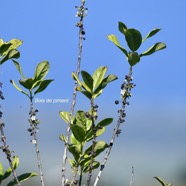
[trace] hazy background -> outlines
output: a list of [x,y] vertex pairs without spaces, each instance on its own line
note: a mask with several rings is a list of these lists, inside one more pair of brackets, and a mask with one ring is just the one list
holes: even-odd
[[[186,136],[186,93],[185,82],[186,78],[185,71],[186,66],[185,55],[185,35],[186,25],[185,20],[186,14],[185,10],[186,0],[168,1],[158,0],[154,1],[142,0],[127,1],[121,0],[110,1],[106,0],[87,0],[88,14],[85,20],[86,41],[83,42],[83,55],[81,68],[91,73],[100,66],[104,65],[108,66],[108,73],[116,74],[119,79],[110,84],[96,102],[99,106],[99,119],[106,117],[113,117],[114,121],[103,138],[109,142],[118,116],[116,111],[120,108],[114,104],[115,99],[120,99],[120,84],[129,67],[124,56],[111,42],[107,40],[106,36],[111,33],[117,35],[122,45],[126,46],[124,39],[118,30],[118,21],[122,21],[128,26],[140,30],[144,37],[151,30],[158,27],[162,29],[158,34],[144,43],[139,52],[143,52],[156,42],[162,41],[167,44],[167,49],[156,53],[149,57],[143,57],[140,63],[134,67],[133,72],[134,81],[137,86],[133,91],[133,95],[130,101],[130,105],[127,109],[127,118],[125,123],[122,127],[122,133],[117,139],[99,185],[129,185],[132,165],[135,169],[133,186],[160,185],[153,177],[158,176],[176,186],[186,185],[186,150],[185,146]],[[65,133],[66,125],[59,116],[59,111],[69,111],[71,106],[72,92],[74,83],[71,77],[71,72],[76,70],[76,65],[78,50],[78,28],[74,27],[79,18],[75,18],[76,10],[73,6],[80,5],[81,1],[67,0],[43,1],[6,0],[1,2],[1,22],[0,37],[7,41],[13,38],[24,40],[24,44],[19,48],[22,57],[18,60],[21,64],[25,75],[31,78],[37,64],[44,60],[49,60],[51,68],[47,77],[56,79],[45,92],[38,94],[36,98],[51,99],[69,99],[68,103],[36,103],[35,108],[39,109],[38,117],[41,121],[40,129],[38,135],[43,167],[47,186],[54,185],[60,185],[63,144],[59,139],[60,133]],[[0,68],[0,79],[3,84],[3,92],[6,99],[2,102],[3,120],[6,126],[5,130],[7,141],[10,146],[20,158],[18,173],[29,172],[33,171],[38,172],[34,145],[29,142],[31,138],[27,130],[29,126],[28,120],[29,104],[27,97],[19,92],[8,81],[13,78],[16,82],[21,78],[10,60]],[[75,109],[89,109],[89,101],[78,93],[78,102]],[[40,185],[38,177],[22,185]],[[0,160],[7,169],[9,167],[4,155],[1,153]]]

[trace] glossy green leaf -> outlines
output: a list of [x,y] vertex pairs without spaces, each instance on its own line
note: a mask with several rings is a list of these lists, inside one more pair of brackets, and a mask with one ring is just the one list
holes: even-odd
[[93,98],[96,98],[97,97],[101,94],[103,90],[107,85],[109,83],[119,78],[116,77],[118,76],[116,76],[112,74],[109,75],[105,78],[103,79],[101,83],[94,92]]
[[85,71],[81,71],[81,73],[84,83],[85,83],[84,86],[86,90],[87,91],[91,93],[93,89],[93,79],[91,75],[87,72]]
[[12,44],[10,43],[2,43],[4,44],[0,45],[0,55],[6,54],[5,53]]
[[[6,179],[7,178],[11,175],[12,171],[12,168],[9,167],[5,172],[2,178],[2,180]],[[18,167],[19,163],[19,159],[18,156],[14,156],[16,157],[14,158],[12,163],[14,170]]]
[[127,59],[130,65],[133,66],[137,64],[140,60],[140,57],[137,52],[129,52],[128,58]]
[[72,131],[72,132],[77,140],[80,142],[84,142],[86,139],[85,138],[86,134],[82,126],[81,128],[80,126],[75,124],[71,124],[70,127]]
[[0,62],[0,64],[2,64],[8,60],[10,59],[14,59],[12,58],[16,59],[20,57],[20,54],[18,50],[14,49],[10,50]]
[[84,111],[79,110],[79,111],[76,112],[75,120],[76,122],[75,123],[81,127],[83,127],[85,131],[86,129],[86,122],[87,118]]
[[0,163],[0,185],[3,179],[4,172],[4,168],[1,162]]
[[[18,180],[21,182],[25,181],[31,178],[32,177],[33,177],[38,175],[35,173],[27,173],[23,174],[19,176],[18,175]],[[15,179],[12,180],[12,181],[7,184],[7,186],[12,186],[17,185],[17,183]]]
[[[86,140],[87,142],[93,139],[94,137],[94,133],[92,129],[91,129],[87,132],[86,136]],[[104,133],[105,131],[105,127],[99,128],[99,126],[97,126],[96,129],[97,129],[96,133],[96,137],[97,137]]]
[[123,23],[122,22],[118,22],[118,28],[121,33],[125,35],[126,29],[127,31],[127,26]]
[[110,35],[108,35],[107,38],[115,44],[128,58],[128,53],[126,49],[125,49],[120,45],[118,40],[116,36],[112,34]]
[[74,134],[71,134],[70,139],[70,141],[72,145],[76,145],[79,149],[81,152],[81,149],[79,148],[81,145],[81,143],[75,138]]
[[37,89],[34,93],[34,95],[35,95],[40,92],[44,91],[53,80],[51,79],[47,80],[42,80],[39,85]]
[[159,177],[153,177],[160,182],[162,186],[167,186],[167,184]]
[[10,80],[10,81],[17,90],[26,95],[29,96],[29,94],[21,89],[21,88],[18,87],[16,83],[12,80]]
[[97,124],[97,126],[102,127],[104,127],[112,123],[113,122],[113,118],[106,118],[104,119]]
[[[100,164],[98,161],[94,161],[92,165],[92,170],[94,170],[98,168],[99,168]],[[90,163],[86,163],[86,164],[83,170],[83,173],[85,173],[89,172],[90,168]]]
[[146,37],[144,38],[142,42],[143,42],[148,38],[152,37],[153,36],[161,30],[160,28],[155,28],[157,29],[154,29],[148,33]]
[[23,87],[29,90],[31,90],[34,82],[34,79],[32,78],[28,78],[26,79],[20,79],[19,82]]
[[157,43],[141,54],[140,53],[140,57],[143,56],[145,56],[153,54],[153,53],[163,49],[166,48],[166,44],[162,43],[163,42],[159,42]]
[[60,140],[66,143],[67,142],[66,139],[65,135],[61,134],[59,137]]
[[125,36],[128,46],[131,50],[131,51],[135,52],[133,51],[139,50],[137,49],[141,46],[142,40],[142,36],[140,32],[138,30],[131,28],[132,29],[127,29],[125,32]]
[[70,151],[76,161],[78,162],[79,158],[80,158],[81,152],[80,152],[78,147],[75,145],[70,146],[68,147],[69,153]]
[[49,66],[50,68],[49,63],[48,61],[42,61],[44,62],[40,62],[37,66],[35,71],[34,78],[36,80],[40,80],[44,79],[47,74],[49,70]]
[[[96,157],[97,156],[107,148],[110,146],[105,142],[103,141],[97,141],[94,148],[95,156]],[[85,154],[90,154],[90,153],[92,150],[92,145],[85,150]]]
[[79,85],[82,86],[82,82],[81,82],[76,74],[76,73],[73,72],[72,75],[73,79],[78,82]]
[[94,90],[99,86],[103,79],[105,75],[105,73],[106,73],[108,68],[106,66],[102,66],[100,67],[94,72],[93,77],[93,90]]
[[89,99],[91,100],[92,98],[92,94],[90,92],[82,90],[82,87],[78,86],[77,89],[79,91],[83,94]]
[[10,50],[13,50],[18,48],[23,42],[22,40],[15,39],[11,39],[13,40],[10,40],[10,42],[4,42],[7,43],[11,43],[11,45],[6,52],[3,53],[4,56],[8,54]]
[[25,76],[23,74],[22,69],[19,63],[20,62],[15,61],[17,60],[12,60],[15,66],[20,74],[22,79],[25,79]]
[[[70,118],[70,113],[69,112],[61,111],[60,113],[60,117],[68,124],[69,124]],[[73,123],[74,118],[72,115],[72,122],[70,123]]]
[[68,159],[71,166],[72,167],[77,167],[77,165],[76,161],[72,159]]

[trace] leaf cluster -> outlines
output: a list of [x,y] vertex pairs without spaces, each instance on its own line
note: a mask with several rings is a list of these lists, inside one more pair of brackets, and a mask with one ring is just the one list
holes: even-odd
[[[0,186],[3,181],[4,180],[8,178],[12,173],[12,168],[9,167],[5,172],[4,169],[4,168],[1,162],[0,163]],[[17,177],[20,183],[21,182],[25,181],[32,177],[37,176],[37,174],[33,172],[31,173],[27,173],[21,174],[21,175]],[[19,163],[19,158],[16,156],[15,156],[13,161],[12,164],[14,170],[18,167]],[[17,185],[17,183],[15,179],[11,180],[7,185],[8,186],[12,186]]]
[[[71,165],[73,170],[77,170],[75,169],[79,166],[83,174],[89,171],[91,160],[92,153],[91,155],[92,148],[92,144],[87,148],[85,150],[85,146],[87,146],[89,141],[91,141],[94,137],[94,132],[92,129],[92,124],[93,124],[91,119],[87,117],[87,113],[83,111],[79,110],[78,112],[77,110],[75,117],[72,118],[72,122],[70,123],[70,127],[72,131],[72,133],[70,137],[70,142],[68,145],[68,149],[69,151],[72,155],[74,159],[69,159],[69,161]],[[106,142],[105,142],[101,140],[95,143],[94,150],[94,157],[93,168],[91,169],[96,169],[98,168],[100,164],[95,158],[109,146]],[[100,136],[101,135],[105,132],[105,127],[110,124],[112,123],[113,119],[111,118],[105,118],[97,124],[95,126],[96,133],[96,137]],[[60,112],[60,115],[63,120],[68,124],[69,124],[70,117],[70,113],[66,112]],[[60,135],[60,139],[66,143],[67,143],[66,137],[64,135]]]
[[145,37],[143,40],[142,35],[137,29],[131,28],[127,28],[127,27],[124,23],[120,22],[118,24],[118,28],[120,32],[124,35],[125,39],[130,50],[129,52],[124,48],[121,46],[116,36],[113,34],[108,35],[107,38],[111,41],[124,53],[127,58],[127,60],[131,67],[132,66],[133,66],[140,62],[140,59],[141,57],[150,55],[156,52],[165,48],[166,48],[166,44],[165,44],[162,42],[158,42],[152,46],[144,52],[140,54],[138,54],[137,50],[138,50],[142,43],[159,32],[162,29],[158,28],[154,29],[149,32]]
[[0,65],[2,65],[2,64],[10,59],[16,59],[20,57],[20,53],[17,49],[22,43],[23,41],[17,39],[13,39],[8,42],[4,42],[3,39],[0,38]]
[[[20,65],[17,61],[13,60],[13,62],[21,76],[21,79],[19,80],[19,84],[29,91],[27,92],[22,89],[12,80],[10,81],[14,86],[17,90],[26,95],[31,99],[38,93],[44,91],[53,80],[54,79],[44,79],[47,74],[48,74],[49,70],[49,62],[47,61],[43,61],[38,64],[35,70],[34,76],[31,78],[26,78],[23,74],[22,69]],[[36,90],[33,92],[34,88]]]

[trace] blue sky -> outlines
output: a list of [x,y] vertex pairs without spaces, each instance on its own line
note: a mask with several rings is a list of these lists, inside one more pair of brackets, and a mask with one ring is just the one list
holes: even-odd
[[[186,118],[185,113],[186,108],[185,67],[185,34],[186,24],[184,19],[186,15],[185,10],[186,2],[182,0],[172,1],[151,1],[143,0],[125,1],[121,0],[111,1],[87,0],[88,14],[85,20],[86,39],[83,44],[83,56],[81,69],[86,70],[91,73],[100,66],[104,65],[108,66],[108,72],[118,76],[118,80],[109,85],[98,99],[99,113],[99,118],[112,117],[116,120],[118,107],[114,104],[114,100],[120,97],[120,85],[124,76],[128,71],[129,66],[126,61],[125,56],[105,37],[109,34],[117,35],[122,45],[126,47],[124,39],[118,30],[118,21],[122,21],[129,27],[138,29],[144,37],[151,30],[155,28],[163,28],[157,35],[147,40],[138,51],[143,52],[155,43],[161,41],[167,44],[167,49],[156,53],[151,56],[142,58],[140,63],[133,68],[134,83],[137,85],[133,91],[130,105],[127,110],[127,122],[122,128],[122,135],[118,138],[107,168],[102,178],[106,180],[112,173],[111,169],[115,172],[123,172],[115,176],[119,186],[122,181],[129,183],[131,167],[135,166],[135,185],[155,184],[152,177],[157,175],[167,178],[170,182],[174,182],[179,171],[182,167],[186,169],[186,164],[183,163],[186,152],[185,147]],[[7,41],[13,38],[21,39],[25,42],[19,49],[21,53],[20,63],[26,76],[32,76],[36,65],[43,60],[49,60],[51,69],[47,77],[55,80],[44,93],[38,94],[37,98],[49,99],[69,99],[69,103],[43,104],[34,104],[40,110],[38,116],[41,121],[39,134],[41,150],[44,156],[43,162],[46,174],[56,175],[57,184],[60,180],[60,168],[63,150],[63,145],[58,139],[59,134],[65,132],[66,125],[60,118],[58,113],[62,110],[70,111],[72,92],[74,83],[70,74],[75,71],[78,51],[78,28],[74,27],[78,20],[75,16],[76,12],[75,6],[80,4],[81,0],[55,1],[34,0],[30,1],[19,0],[15,1],[8,0],[1,2],[1,22],[0,37]],[[6,132],[9,144],[21,158],[21,169],[28,163],[30,169],[37,171],[37,165],[33,166],[35,159],[34,148],[29,142],[30,138],[27,131],[28,123],[29,101],[26,96],[22,95],[9,83],[10,78],[18,81],[20,77],[10,60],[0,68],[0,76],[3,83],[3,92],[6,99],[2,103],[4,113],[3,118],[6,125]],[[76,109],[89,109],[89,101],[78,93],[78,101]],[[105,139],[109,141],[114,126],[110,126]]]

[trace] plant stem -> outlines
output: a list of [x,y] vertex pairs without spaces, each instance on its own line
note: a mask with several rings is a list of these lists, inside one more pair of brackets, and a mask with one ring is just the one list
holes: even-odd
[[132,167],[132,172],[130,182],[130,186],[132,186],[133,182],[134,172],[134,167]]
[[39,124],[39,120],[36,119],[36,112],[38,112],[38,110],[34,110],[32,99],[32,95],[30,98],[30,117],[29,121],[30,123],[31,129],[28,129],[28,130],[33,138],[32,142],[35,146],[37,158],[38,168],[39,168],[40,176],[41,185],[43,186],[45,185],[44,182],[44,178],[42,168],[40,154],[38,142],[37,137],[37,132],[38,128],[37,125]]
[[129,73],[126,77],[125,75],[125,79],[121,86],[121,94],[122,104],[122,108],[118,111],[119,115],[116,127],[115,128],[111,139],[110,144],[106,152],[106,154],[102,163],[100,167],[100,170],[98,174],[94,183],[94,186],[97,186],[98,182],[100,179],[102,173],[105,167],[105,165],[111,152],[116,136],[118,136],[121,132],[120,126],[125,120],[123,119],[126,115],[125,111],[126,105],[129,105],[129,101],[128,103],[127,100],[130,96],[131,98],[131,89],[135,86],[132,82],[132,67],[130,67]]
[[96,134],[95,121],[97,118],[95,107],[93,98],[91,101],[91,114],[92,124],[92,128],[94,136],[92,141],[92,145],[91,156],[90,168],[87,180],[87,182],[86,186],[89,186],[91,182],[92,173],[94,160],[94,155],[95,157],[94,151],[96,143]]
[[[11,150],[10,150],[8,145],[7,144],[5,135],[3,127],[5,126],[5,125],[2,120],[2,114],[3,114],[1,110],[0,112],[0,129],[1,137],[1,141],[3,144],[3,146],[0,146],[0,147],[2,150],[6,155],[6,157],[9,163],[10,168],[12,169],[12,173],[14,178],[16,181],[18,186],[22,185],[21,184],[18,179],[15,171],[13,166],[12,157]],[[2,91],[0,91],[0,99],[3,99],[1,100],[5,99],[3,95]],[[0,81],[0,87],[2,87],[2,83]],[[1,109],[1,105],[0,107]]]
[[[62,171],[61,186],[65,186],[66,178],[65,179],[66,171],[67,153],[68,149],[67,146],[69,141],[70,131],[71,131],[70,126],[72,118],[73,115],[76,102],[77,90],[78,83],[76,81],[74,86],[73,93],[72,104],[71,106],[69,122],[68,126],[66,130],[66,141],[64,149],[62,165]],[[83,35],[85,34],[83,21],[84,17],[84,13],[86,9],[84,6],[85,5],[85,1],[82,1],[82,5],[79,7],[75,7],[79,9],[78,10],[77,16],[80,17],[80,21],[75,25],[78,27],[79,27],[79,48],[77,64],[76,74],[77,76],[78,77],[80,73],[80,70],[82,55],[83,41],[84,37]],[[73,179],[75,179],[74,177]]]

